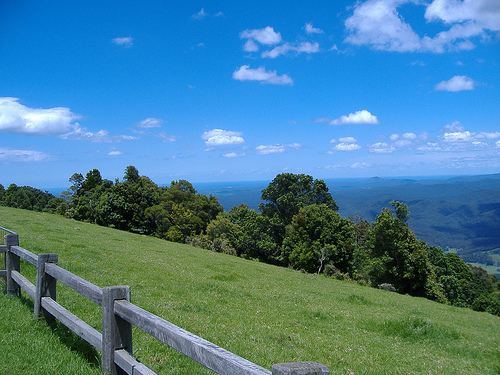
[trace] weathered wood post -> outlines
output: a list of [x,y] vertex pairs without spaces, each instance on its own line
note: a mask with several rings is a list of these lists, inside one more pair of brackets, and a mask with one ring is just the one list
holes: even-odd
[[102,288],[103,295],[102,304],[102,369],[105,373],[114,375],[124,373],[115,363],[115,350],[121,349],[125,349],[128,353],[132,354],[132,325],[114,313],[114,304],[115,300],[125,300],[130,302],[131,292],[129,286],[112,286]]
[[6,291],[8,295],[20,296],[20,288],[18,284],[13,280],[11,276],[11,272],[14,271],[20,272],[20,260],[19,256],[14,254],[10,252],[11,246],[19,246],[19,239],[17,234],[13,233],[9,233],[4,236],[4,243],[7,248],[5,255],[6,279]]
[[324,365],[318,363],[312,362],[298,362],[296,363],[286,363],[276,364],[272,366],[272,375],[329,375],[330,373],[329,368]]
[[52,263],[57,264],[58,260],[58,255],[53,253],[46,254],[38,254],[37,269],[34,304],[34,317],[37,318],[43,315],[47,321],[51,321],[55,319],[52,315],[48,314],[41,306],[42,297],[49,297],[54,300],[56,300],[56,279],[45,273],[45,263]]

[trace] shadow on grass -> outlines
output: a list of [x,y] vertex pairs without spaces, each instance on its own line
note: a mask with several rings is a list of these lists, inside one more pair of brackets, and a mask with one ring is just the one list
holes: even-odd
[[[46,322],[44,318],[37,319],[44,324],[47,324],[50,328],[55,336],[59,338],[59,340],[73,352],[94,367],[100,368],[101,364],[100,360],[101,356],[98,350],[77,335],[57,320],[50,322]],[[34,301],[22,295],[19,298],[22,304],[29,308],[33,313],[34,307]]]

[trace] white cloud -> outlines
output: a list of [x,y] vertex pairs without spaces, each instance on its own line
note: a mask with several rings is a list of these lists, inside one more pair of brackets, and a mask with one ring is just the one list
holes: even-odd
[[369,152],[376,153],[391,153],[397,150],[396,149],[394,146],[391,146],[384,142],[379,142],[368,146]]
[[407,147],[412,145],[413,143],[412,141],[405,139],[400,139],[394,143],[394,146],[399,148],[403,147]]
[[331,120],[330,125],[353,124],[380,124],[376,116],[372,115],[369,111],[365,110],[361,110],[354,113],[355,114],[351,113],[347,116],[344,115],[337,119]]
[[106,155],[111,156],[116,156],[123,155],[123,153],[119,151],[111,151]]
[[223,154],[222,156],[226,158],[231,158],[244,157],[247,155],[244,153],[240,153],[240,154],[233,152],[231,153]]
[[440,131],[449,132],[457,132],[464,131],[465,129],[460,123],[459,121],[455,121],[450,124],[448,124],[441,128]]
[[290,143],[288,144],[283,144],[265,145],[261,145],[256,147],[257,154],[263,155],[267,155],[284,153],[286,150],[286,148],[291,148],[297,150],[302,148],[303,146],[301,144],[297,143]]
[[97,132],[91,132],[84,128],[79,127],[73,131],[59,136],[61,139],[70,140],[77,140],[88,141],[96,143],[115,143],[123,141],[134,140],[140,139],[138,137],[122,135],[110,136],[108,130],[101,130]]
[[474,134],[468,131],[463,131],[465,132],[459,132],[445,133],[444,136],[444,141],[447,142],[471,142],[475,140],[474,135]]
[[262,83],[272,84],[289,85],[293,85],[293,80],[289,76],[285,74],[281,76],[277,75],[276,71],[266,71],[264,67],[260,67],[257,69],[250,69],[249,65],[242,65],[237,71],[233,72],[233,79],[243,81],[258,81]]
[[446,91],[455,92],[469,90],[473,90],[475,85],[475,81],[470,78],[466,76],[455,76],[450,79],[451,80],[439,82],[434,88],[437,91]]
[[216,14],[212,15],[208,13],[202,8],[200,11],[192,15],[192,18],[196,20],[202,20],[207,17],[223,17],[225,13],[221,12],[217,12]]
[[50,161],[54,159],[52,155],[42,152],[30,150],[19,150],[0,147],[0,161],[13,162],[37,162]]
[[479,132],[481,133],[476,134],[476,139],[480,139],[493,140],[500,138],[500,132]]
[[71,124],[76,120],[82,117],[72,113],[69,108],[59,107],[46,109],[30,108],[18,103],[19,98],[4,97],[0,97],[0,132],[36,135],[55,134],[60,134],[79,127],[78,123]]
[[123,46],[124,47],[131,47],[133,44],[133,38],[129,37],[125,37],[121,38],[115,38],[111,40],[112,43]]
[[286,55],[289,51],[293,51],[298,54],[302,53],[306,53],[310,54],[312,53],[316,53],[320,51],[318,43],[311,44],[310,42],[301,42],[298,46],[294,46],[289,43],[285,43],[272,49],[273,50],[263,52],[260,56],[264,58],[268,57],[271,58],[275,58],[281,55]]
[[340,151],[356,151],[362,148],[361,147],[361,146],[355,143],[338,143],[334,148],[335,150]]
[[161,141],[166,143],[170,142],[175,142],[179,138],[178,136],[170,135],[163,131],[160,131],[157,136],[158,137],[163,140]]
[[240,132],[228,131],[220,129],[213,129],[213,130],[205,132],[200,136],[205,142],[206,146],[213,146],[230,145],[241,144],[245,142],[241,135],[244,135]]
[[339,137],[339,142],[344,143],[355,143],[358,141],[353,137],[341,137],[340,139]]
[[281,42],[281,35],[279,32],[275,32],[273,27],[267,26],[266,28],[260,29],[245,30],[240,33],[240,39],[252,39],[262,44],[267,45],[272,45],[277,44]]
[[257,44],[251,39],[248,39],[243,48],[244,51],[249,52],[254,52],[258,51],[259,48]]
[[[480,37],[484,39],[491,34],[493,35],[500,30],[500,8],[497,0],[467,0],[463,1],[451,0],[435,0],[429,4],[421,1],[405,0],[368,0],[356,5],[352,14],[344,23],[349,35],[344,41],[356,45],[368,45],[375,49],[402,52],[421,52],[428,51],[436,53],[441,53],[447,50],[467,50],[475,47],[471,38]],[[435,22],[450,29],[438,33],[433,37],[425,36],[421,38],[398,12],[398,8],[406,4],[426,7],[425,17],[426,23]]]
[[145,129],[162,127],[161,126],[162,121],[161,119],[153,118],[148,118],[146,119],[141,121],[136,124],[137,127]]
[[312,24],[313,23],[306,23],[305,25],[305,29],[306,33],[310,35],[313,34],[319,34],[324,33],[324,31],[318,28],[314,28]]
[[267,155],[284,153],[285,151],[285,147],[286,146],[277,144],[275,145],[261,145],[256,147],[257,154],[263,155]]
[[202,8],[199,12],[192,15],[192,18],[197,20],[201,20],[205,18],[207,15],[207,14],[204,10],[204,8]]

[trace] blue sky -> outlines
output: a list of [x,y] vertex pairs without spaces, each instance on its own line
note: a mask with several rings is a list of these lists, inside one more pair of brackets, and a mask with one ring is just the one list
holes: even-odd
[[11,183],[41,188],[66,187],[70,176],[97,168],[105,179],[122,178],[126,166],[133,165],[160,185],[183,178],[191,182],[270,180],[282,172],[305,173],[321,179],[383,176],[413,176],[500,173],[500,2],[496,0],[443,0],[294,1],[209,1],[30,1],[4,0],[0,2],[0,183],[6,187]]

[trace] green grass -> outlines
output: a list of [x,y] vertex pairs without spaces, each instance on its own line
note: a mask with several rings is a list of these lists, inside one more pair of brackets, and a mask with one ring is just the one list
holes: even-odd
[[[51,215],[0,207],[0,225],[19,233],[21,246],[36,253],[57,252],[61,266],[99,286],[131,285],[133,303],[238,355],[269,369],[275,362],[314,361],[327,365],[333,374],[500,374],[500,317],[436,303],[425,299],[410,297],[311,274],[307,274],[222,254],[66,219]],[[28,362],[34,368],[45,365],[45,361],[59,351],[65,351],[75,361],[68,373],[79,374],[96,372],[96,361],[82,343],[67,344],[69,334],[58,327],[52,328],[32,319],[30,304],[2,296],[0,308],[2,319],[1,341],[12,336],[5,334],[12,326],[27,334],[34,330],[38,340],[47,344],[39,350],[50,347],[50,353],[34,356],[35,349],[29,351],[23,350],[22,334],[13,335],[6,344],[2,341],[0,366],[10,369]],[[140,360],[161,374],[211,374],[207,370],[134,328],[134,353]],[[101,323],[100,308],[58,283],[58,302],[99,330]],[[34,280],[35,270],[31,265],[22,263],[22,273]],[[8,349],[15,353],[4,360],[3,355]],[[75,349],[82,346],[84,354]],[[57,373],[65,373],[58,367]]]

